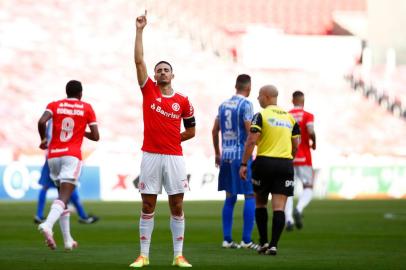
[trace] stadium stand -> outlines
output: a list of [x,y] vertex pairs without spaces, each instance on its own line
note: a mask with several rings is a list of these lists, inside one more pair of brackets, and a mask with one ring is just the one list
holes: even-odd
[[[365,1],[261,1],[211,1],[187,1],[173,0],[169,6],[161,5],[153,1],[149,2],[149,30],[145,37],[145,57],[151,75],[153,63],[163,59],[173,63],[175,75],[174,87],[190,97],[196,107],[197,135],[195,140],[186,143],[185,151],[186,155],[200,153],[208,157],[212,156],[211,143],[211,128],[219,102],[233,93],[235,74],[245,72],[253,75],[253,90],[251,98],[256,105],[257,88],[266,83],[274,83],[281,91],[280,103],[286,108],[290,107],[290,94],[293,89],[303,89],[308,97],[307,106],[316,114],[320,151],[317,155],[324,156],[363,154],[398,156],[406,156],[406,141],[402,139],[406,133],[404,122],[373,103],[348,90],[348,85],[339,74],[331,74],[327,69],[321,73],[301,71],[250,70],[239,64],[217,56],[207,49],[207,44],[229,42],[221,37],[223,29],[239,29],[236,25],[253,23],[276,24],[284,28],[287,33],[302,34],[328,34],[332,9],[365,9]],[[97,1],[40,1],[27,0],[15,2],[10,0],[0,2],[0,37],[1,43],[0,72],[0,92],[2,96],[0,111],[0,122],[6,123],[0,131],[0,148],[11,148],[19,155],[43,155],[37,147],[38,141],[36,122],[49,101],[64,97],[63,89],[67,80],[74,78],[82,81],[85,89],[84,98],[92,103],[97,113],[102,139],[97,149],[102,152],[138,151],[142,142],[142,127],[141,102],[133,63],[134,23],[136,15],[143,13],[142,1],[123,1],[105,0],[102,5]],[[95,147],[87,141],[83,148],[90,153]],[[214,7],[218,10],[213,14],[205,11]],[[212,26],[201,27],[205,21]],[[180,21],[184,28],[177,27]],[[307,25],[299,27],[305,20]],[[305,7],[314,5],[315,9]],[[265,14],[272,14],[271,19]],[[248,2],[254,6],[247,7]]]
[[381,106],[391,112],[396,116],[402,117],[406,119],[406,66],[399,66],[392,72],[387,71],[387,67],[383,66],[376,66],[368,70],[360,66],[356,66],[351,72],[348,77],[350,81],[351,85],[354,90],[359,90],[368,98],[377,102]]
[[224,30],[234,32],[230,30],[241,27],[240,32],[246,26],[250,24],[262,24],[281,29],[287,34],[312,35],[321,35],[330,34],[332,30],[333,24],[332,16],[334,11],[362,11],[366,10],[366,0],[360,0],[291,0],[287,1],[269,0],[257,0],[253,1],[235,0],[227,0],[223,1],[211,0],[202,1],[196,0],[183,1],[181,0],[175,0],[170,3],[179,6],[179,11],[192,13],[195,17],[199,18],[207,24],[213,24]]

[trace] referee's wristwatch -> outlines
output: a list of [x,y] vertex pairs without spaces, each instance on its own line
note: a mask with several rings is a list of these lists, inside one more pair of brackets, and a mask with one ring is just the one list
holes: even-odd
[[241,162],[240,167],[247,167],[247,163],[242,163]]

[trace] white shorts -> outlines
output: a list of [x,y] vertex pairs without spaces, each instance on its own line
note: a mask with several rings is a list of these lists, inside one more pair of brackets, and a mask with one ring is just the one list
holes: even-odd
[[77,185],[77,180],[80,174],[82,165],[82,161],[75,157],[71,156],[62,156],[64,157],[59,157],[48,159],[48,164],[50,171],[50,177],[55,183],[58,187],[60,183],[67,182],[72,184]]
[[183,157],[184,156],[172,155],[158,154],[146,152],[143,152],[138,188],[142,194],[161,194],[163,185],[168,195],[183,193],[190,188],[187,179],[185,163]]
[[304,185],[313,185],[314,175],[313,169],[312,166],[294,166],[294,177],[295,181],[296,181],[300,180],[303,184]]

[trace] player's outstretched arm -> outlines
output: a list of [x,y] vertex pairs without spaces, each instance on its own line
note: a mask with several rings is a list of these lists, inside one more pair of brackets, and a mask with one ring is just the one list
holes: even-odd
[[134,57],[137,73],[137,77],[139,85],[143,85],[147,79],[148,76],[147,73],[146,65],[144,61],[143,42],[143,30],[147,23],[147,17],[146,19],[147,11],[145,11],[145,14],[138,17],[137,16],[136,23],[136,36],[135,40]]
[[47,145],[46,130],[46,124],[52,117],[51,113],[47,111],[45,111],[38,121],[38,130],[41,140],[39,147],[44,150],[47,149]]
[[212,129],[212,137],[213,145],[215,152],[215,164],[216,166],[220,166],[220,155],[219,138],[220,127],[218,118],[216,118]]
[[100,138],[98,127],[97,125],[90,125],[89,128],[90,128],[90,132],[86,131],[85,133],[85,137],[90,140],[94,141],[98,141]]

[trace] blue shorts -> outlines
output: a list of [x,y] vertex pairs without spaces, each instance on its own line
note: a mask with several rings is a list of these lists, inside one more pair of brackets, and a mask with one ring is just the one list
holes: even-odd
[[54,183],[50,177],[50,170],[48,165],[48,161],[46,160],[44,165],[43,166],[41,171],[41,175],[39,179],[38,183],[43,186],[54,187],[56,187]]
[[237,159],[238,160],[222,160],[221,162],[218,183],[218,191],[226,190],[225,191],[234,195],[239,194],[253,194],[253,187],[251,179],[251,161],[248,162],[247,171],[247,178],[245,181],[240,178],[239,173],[240,168],[241,160]]

